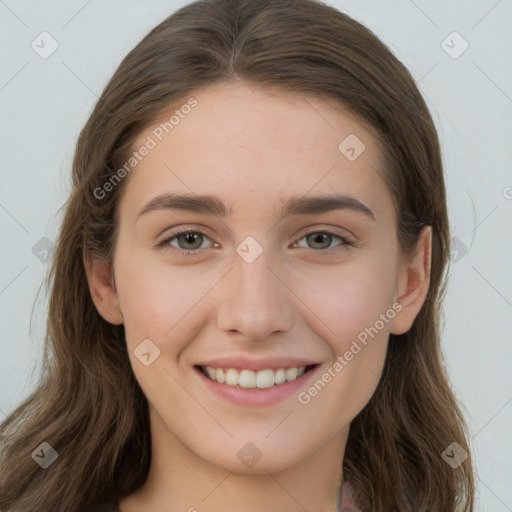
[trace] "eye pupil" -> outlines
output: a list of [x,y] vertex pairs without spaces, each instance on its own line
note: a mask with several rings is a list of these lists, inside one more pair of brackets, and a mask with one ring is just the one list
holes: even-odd
[[[198,233],[194,233],[190,232],[189,233],[185,233],[179,236],[179,238],[185,239],[186,243],[188,244],[188,243],[192,244],[198,240],[199,238],[199,243],[198,247],[200,247],[202,240],[202,235]],[[185,248],[190,249],[190,246]],[[196,247],[193,247],[194,250]]]
[[[332,236],[326,233],[316,233],[312,235],[309,235],[314,239],[314,243],[319,243],[321,244],[327,240],[327,248],[330,244],[330,237]],[[326,247],[322,247],[320,248],[324,248]]]

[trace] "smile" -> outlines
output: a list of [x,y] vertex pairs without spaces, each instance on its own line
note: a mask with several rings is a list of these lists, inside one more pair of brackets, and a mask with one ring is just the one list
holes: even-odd
[[287,382],[292,382],[299,378],[307,371],[313,367],[313,365],[308,366],[304,366],[274,369],[265,369],[257,371],[246,369],[239,370],[232,368],[227,369],[221,368],[214,368],[210,366],[200,366],[201,371],[210,379],[220,384],[224,384],[228,386],[235,386],[248,389],[255,388],[269,388],[283,384]]

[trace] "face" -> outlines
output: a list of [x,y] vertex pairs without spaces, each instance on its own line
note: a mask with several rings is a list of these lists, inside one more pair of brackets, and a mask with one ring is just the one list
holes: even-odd
[[[134,373],[149,402],[153,433],[209,463],[233,472],[280,471],[344,444],[351,420],[360,412],[374,392],[383,368],[389,334],[407,331],[417,310],[409,306],[410,281],[399,250],[392,199],[381,177],[382,159],[377,139],[355,117],[324,102],[292,95],[271,95],[247,85],[218,84],[193,96],[197,103],[166,133],[157,122],[140,135],[133,150],[155,143],[130,174],[119,207],[119,229],[113,261],[115,288],[114,300],[100,309],[115,309],[126,330],[126,340]],[[174,109],[162,117],[163,123],[174,114]]]

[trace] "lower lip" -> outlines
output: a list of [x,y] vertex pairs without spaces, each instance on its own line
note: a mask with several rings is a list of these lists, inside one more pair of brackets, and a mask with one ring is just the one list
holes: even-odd
[[237,405],[254,407],[255,406],[265,406],[274,404],[292,395],[296,396],[301,389],[316,371],[317,366],[293,381],[284,383],[268,388],[245,388],[238,386],[231,386],[226,384],[222,384],[209,378],[205,375],[199,369],[195,368],[196,371],[211,391],[217,395]]

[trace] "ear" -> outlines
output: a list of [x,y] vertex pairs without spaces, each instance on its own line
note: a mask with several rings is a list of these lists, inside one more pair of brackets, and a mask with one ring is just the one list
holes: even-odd
[[414,254],[408,261],[404,261],[401,265],[397,277],[397,282],[395,299],[402,307],[397,313],[391,322],[390,327],[390,333],[397,335],[404,334],[410,329],[426,298],[430,282],[432,231],[432,226],[424,226],[421,232],[419,240]]
[[85,267],[90,293],[97,310],[102,317],[108,322],[115,325],[123,324],[124,320],[120,307],[115,285],[113,269],[111,262],[100,260],[94,260],[91,262],[85,263]]

